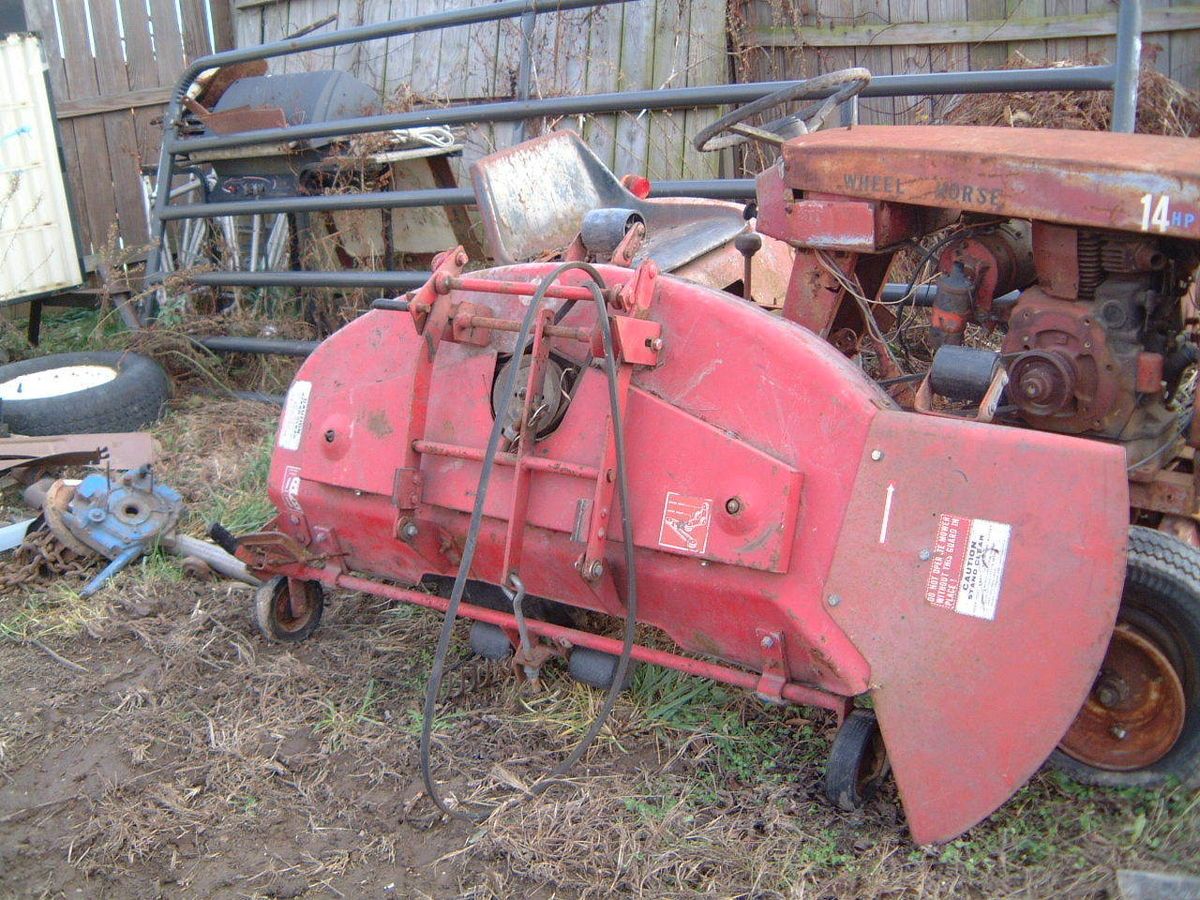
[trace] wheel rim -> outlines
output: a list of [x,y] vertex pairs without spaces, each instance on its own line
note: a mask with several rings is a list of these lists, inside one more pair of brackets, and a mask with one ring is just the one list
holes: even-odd
[[276,623],[281,631],[289,633],[300,631],[308,624],[316,609],[312,590],[308,584],[293,583],[290,579],[284,581],[276,592],[274,600],[274,616]]
[[61,367],[19,376],[0,383],[0,401],[36,400],[62,396],[101,386],[114,380],[118,373],[112,367],[95,365],[78,365]]
[[1128,625],[1120,623],[1115,630],[1099,674],[1084,705],[1060,746],[1065,753],[1086,765],[1109,771],[1132,771],[1152,765],[1169,753],[1182,732],[1186,708],[1186,699],[1180,675],[1161,648]]
[[856,785],[860,796],[866,799],[866,795],[873,790],[886,773],[888,764],[886,750],[880,729],[876,725],[869,740],[863,750],[856,776]]

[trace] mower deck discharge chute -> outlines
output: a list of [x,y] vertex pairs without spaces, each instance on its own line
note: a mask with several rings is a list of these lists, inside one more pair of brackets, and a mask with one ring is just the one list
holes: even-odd
[[[769,701],[818,705],[858,723],[853,697],[870,697],[915,841],[947,841],[998,808],[1041,765],[1068,729],[1093,684],[1112,631],[1124,579],[1128,492],[1123,448],[1068,436],[906,413],[822,338],[728,294],[658,273],[654,264],[557,271],[554,264],[521,264],[465,275],[462,249],[441,256],[429,283],[404,300],[388,301],[335,334],[308,357],[289,392],[270,472],[270,495],[279,512],[271,531],[241,539],[239,553],[257,573],[278,575],[265,605],[284,637],[307,634],[320,612],[322,583],[446,610],[444,597],[396,586],[459,574],[494,425],[500,435],[468,577],[524,595],[623,618],[629,584],[616,467],[624,452],[640,621],[665,631],[689,656],[635,645],[632,657],[746,687]],[[556,654],[618,650],[621,642],[554,622],[464,602],[457,613],[503,628],[527,674]],[[606,369],[596,296],[603,297],[616,365],[612,394]],[[851,761],[851,776],[871,768],[868,741]],[[517,331],[531,320],[531,340],[518,347]]]

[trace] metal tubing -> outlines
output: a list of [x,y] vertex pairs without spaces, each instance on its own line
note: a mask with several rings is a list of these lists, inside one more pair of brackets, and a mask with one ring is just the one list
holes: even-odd
[[233,336],[211,336],[197,338],[196,342],[206,349],[216,353],[235,353],[268,354],[303,357],[309,355],[321,342],[312,341],[273,339]]
[[[755,691],[758,687],[761,677],[756,673],[635,644],[632,649],[632,658],[642,662],[674,669],[692,675]],[[354,575],[333,572],[327,569],[306,568],[295,577],[321,581],[332,586],[363,592],[444,612],[448,606],[448,600],[436,595],[392,586]],[[530,632],[554,640],[564,640],[574,646],[584,647],[619,656],[623,646],[620,640],[538,620],[526,620]],[[781,695],[790,702],[838,711],[844,707],[841,698],[822,690],[787,681],[782,687]],[[489,623],[503,628],[516,629],[516,620],[512,614],[462,602],[459,606],[459,616]]]
[[1111,131],[1131,133],[1135,130],[1140,68],[1142,15],[1141,0],[1120,0],[1119,10],[1112,123]]
[[[791,85],[795,82],[759,82],[753,83],[620,92],[433,108],[379,116],[368,116],[182,140],[167,136],[163,148],[172,153],[188,153],[355,134],[432,125],[463,125],[480,121],[509,122],[530,118],[716,106],[753,101]],[[864,88],[861,97],[883,97],[1041,90],[1110,90],[1115,76],[1114,66],[1088,67],[937,73],[879,76]]]
[[[447,206],[473,206],[475,202],[474,192],[469,187],[378,192],[362,194],[337,194],[303,197],[286,197],[205,203],[183,204],[167,207],[161,216],[164,221],[256,214],[307,213],[337,210],[390,209]],[[689,197],[734,200],[748,200],[755,196],[755,179],[710,179],[699,180],[662,181],[652,183],[651,197]]]
[[187,280],[193,284],[209,287],[303,287],[307,288],[328,287],[411,290],[419,287],[428,281],[431,276],[430,271],[404,272],[325,271],[276,271],[252,272],[200,272],[187,275]]

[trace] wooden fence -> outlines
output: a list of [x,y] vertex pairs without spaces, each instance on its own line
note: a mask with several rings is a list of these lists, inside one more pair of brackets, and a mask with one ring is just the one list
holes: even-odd
[[[1103,0],[793,0],[736,0],[731,9],[730,29],[737,52],[739,80],[804,77],[854,65],[865,66],[876,75],[1003,68],[1018,52],[1034,62],[1114,57],[1118,3]],[[1188,88],[1200,88],[1200,4],[1163,0],[1143,0],[1143,58]],[[926,99],[898,98],[863,101],[860,115],[863,122],[901,123],[935,120],[951,98]]]
[[169,92],[188,60],[214,51],[232,46],[231,12],[225,0],[187,0],[23,0],[29,30],[41,33],[68,168],[68,180],[85,255],[99,252],[108,244],[114,226],[126,247],[144,244],[148,238],[140,166],[156,164],[161,137],[161,115]]
[[[545,96],[727,83],[731,73],[726,45],[726,0],[634,0],[629,3],[587,10],[539,15],[532,42],[532,95]],[[378,90],[385,106],[402,109],[418,101],[441,103],[515,97],[521,47],[520,20],[506,20],[326,50],[272,61],[272,72],[333,67],[346,70]],[[718,175],[719,158],[694,151],[686,138],[716,118],[715,110],[703,110],[588,117],[584,122],[554,122],[555,127],[579,127],[594,150],[615,171],[646,173],[659,178],[700,178]],[[339,28],[432,12],[447,7],[441,0],[234,0],[235,31],[238,47],[276,39],[325,21],[324,28]],[[510,142],[512,125],[468,129],[468,159]],[[487,0],[460,0],[454,5],[486,5]]]

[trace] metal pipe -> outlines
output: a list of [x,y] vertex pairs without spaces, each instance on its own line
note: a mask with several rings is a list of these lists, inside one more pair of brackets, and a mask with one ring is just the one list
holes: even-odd
[[319,345],[320,341],[285,340],[235,336],[210,336],[197,338],[194,342],[215,353],[235,353],[268,354],[303,357],[308,355]]
[[[530,118],[716,106],[748,102],[787,87],[795,82],[758,82],[752,83],[619,92],[432,108],[379,116],[368,116],[182,140],[168,136],[163,147],[172,154],[198,152],[434,125],[463,125],[480,121],[509,122]],[[1041,90],[1110,90],[1115,73],[1113,66],[937,73],[878,76],[862,90],[862,97],[883,97]],[[799,99],[815,99],[819,94]]]
[[1131,133],[1135,131],[1140,69],[1142,16],[1141,0],[1120,0],[1119,9],[1112,122],[1111,131]]
[[[521,52],[516,89],[516,99],[521,101],[528,100],[531,95],[532,45],[536,21],[536,13],[526,13],[521,18]],[[526,134],[526,124],[524,120],[518,120],[512,128],[512,141],[514,145],[524,141]]]
[[[635,644],[632,649],[632,657],[642,662],[675,669],[693,675],[754,691],[758,688],[762,676],[753,672]],[[334,570],[308,567],[298,576],[321,581],[331,586],[372,594],[445,612],[450,601],[437,595],[403,588]],[[527,620],[529,630],[543,637],[616,655],[621,653],[623,646],[620,640],[538,620]],[[823,690],[788,681],[782,685],[781,695],[790,702],[838,711],[842,706],[841,699]],[[512,614],[463,602],[458,607],[458,616],[490,623],[505,628],[515,628],[516,620]]]
[[188,274],[187,279],[192,284],[209,287],[245,287],[352,288],[410,290],[422,286],[431,276],[430,271],[404,272],[325,271],[273,271],[252,272],[200,272]]
[[[165,209],[161,215],[164,221],[256,214],[307,213],[337,210],[393,209],[446,206],[473,206],[475,202],[474,192],[469,188],[446,188],[375,192],[363,194],[337,194],[303,197],[283,197],[175,205]],[[652,182],[651,197],[687,197],[734,200],[746,200],[755,197],[755,179],[709,179]]]

